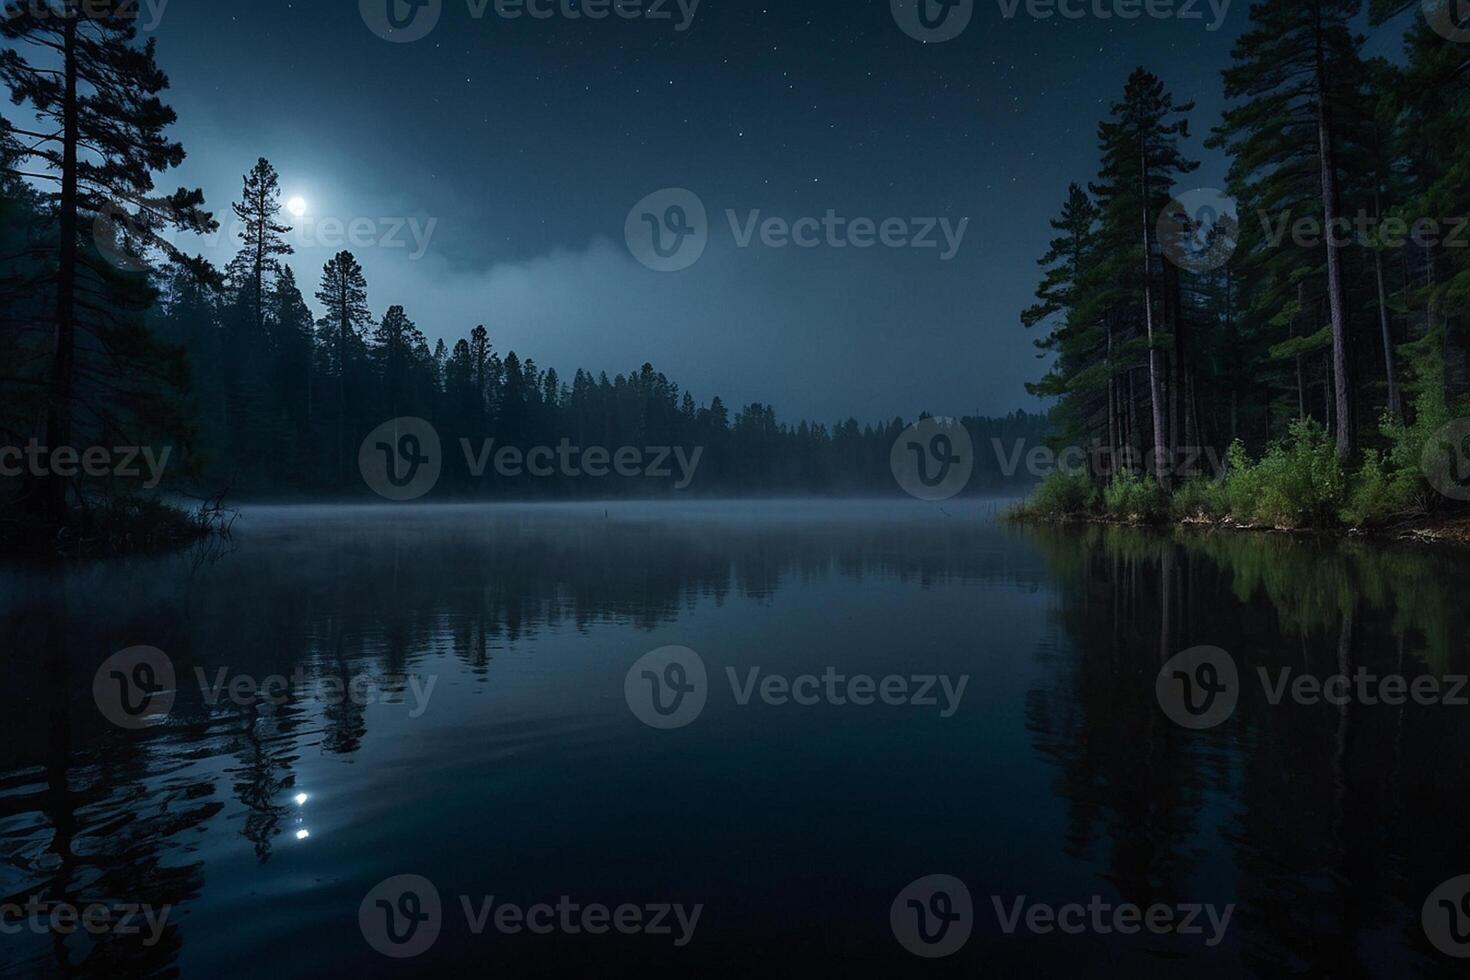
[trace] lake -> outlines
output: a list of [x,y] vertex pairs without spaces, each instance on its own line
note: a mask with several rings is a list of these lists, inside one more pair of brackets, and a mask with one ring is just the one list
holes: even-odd
[[0,565],[0,638],[13,682],[0,691],[0,897],[93,913],[97,932],[5,917],[0,966],[6,976],[380,976],[460,972],[906,975],[1011,976],[1464,975],[1445,947],[1470,940],[1454,878],[1470,873],[1470,706],[1466,555],[1422,547],[1267,535],[1095,528],[1020,528],[998,521],[1004,501],[929,503],[895,500],[246,508],[229,548],[60,566]]

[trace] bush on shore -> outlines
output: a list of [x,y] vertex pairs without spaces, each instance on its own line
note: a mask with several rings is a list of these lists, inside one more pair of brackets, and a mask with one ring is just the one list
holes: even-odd
[[1157,523],[1171,520],[1224,522],[1295,530],[1340,527],[1368,527],[1427,513],[1433,499],[1421,466],[1424,450],[1449,417],[1449,412],[1422,412],[1412,426],[1386,417],[1381,429],[1389,444],[1386,452],[1369,451],[1358,469],[1349,473],[1338,460],[1331,435],[1313,419],[1293,421],[1286,438],[1270,444],[1259,459],[1253,459],[1239,440],[1229,448],[1224,475],[1217,479],[1195,477],[1166,494],[1151,476],[1129,472],[1118,474],[1104,485],[1086,473],[1052,473],[1017,511],[1017,516],[1044,519],[1088,519],[1134,523]]

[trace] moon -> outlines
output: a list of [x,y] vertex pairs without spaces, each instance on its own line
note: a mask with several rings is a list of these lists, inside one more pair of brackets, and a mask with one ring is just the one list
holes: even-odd
[[305,215],[308,209],[308,205],[305,199],[299,196],[295,196],[288,201],[286,207],[290,214],[299,219]]

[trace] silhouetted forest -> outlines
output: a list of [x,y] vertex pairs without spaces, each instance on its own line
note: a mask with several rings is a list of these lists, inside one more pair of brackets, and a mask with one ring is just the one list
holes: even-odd
[[[5,37],[35,42],[61,55],[61,76],[17,49],[5,52],[0,72],[15,97],[55,130],[44,134],[5,120],[0,132],[4,331],[0,338],[0,380],[11,394],[0,408],[0,432],[11,446],[171,446],[166,488],[250,496],[368,495],[358,467],[358,447],[374,428],[401,415],[427,418],[437,429],[447,458],[439,495],[616,495],[666,492],[675,480],[474,476],[463,462],[462,438],[478,453],[488,438],[498,446],[659,447],[702,448],[693,493],[898,493],[889,464],[890,447],[907,422],[782,423],[771,405],[753,403],[732,410],[717,396],[702,404],[647,362],[626,374],[559,373],[513,351],[497,351],[491,327],[475,325],[453,344],[431,343],[403,305],[375,300],[358,259],[344,250],[327,261],[316,284],[300,284],[283,259],[290,253],[276,170],[263,158],[250,167],[231,213],[240,251],[224,270],[184,251],[193,233],[216,234],[221,226],[198,190],[159,193],[153,178],[184,160],[184,148],[163,135],[175,114],[158,100],[168,81],[154,61],[154,45],[138,46],[130,21],[81,13],[71,20],[22,14],[4,23]],[[26,472],[6,501],[11,511],[54,529],[136,485],[110,472],[104,479]],[[1045,417],[1018,413],[1006,418],[965,420],[978,446],[1036,444],[1048,430]],[[971,486],[978,491],[1031,480],[1024,472],[1005,478],[994,452],[983,455]],[[304,290],[311,289],[323,315],[314,316]]]
[[[1046,331],[1036,346],[1056,358],[1031,392],[1059,399],[1058,420],[1065,440],[1135,452],[1165,491],[1179,487],[1178,459],[1196,448],[1242,445],[1233,462],[1245,465],[1273,443],[1298,456],[1280,469],[1336,462],[1344,488],[1323,509],[1347,504],[1357,472],[1358,510],[1382,516],[1425,506],[1421,461],[1426,445],[1458,414],[1470,385],[1466,332],[1470,279],[1470,189],[1463,147],[1470,130],[1466,45],[1454,43],[1449,5],[1428,4],[1408,29],[1402,59],[1367,58],[1353,21],[1365,10],[1360,0],[1269,0],[1251,5],[1251,21],[1222,76],[1228,108],[1205,142],[1231,160],[1225,188],[1190,190],[1199,164],[1185,149],[1193,127],[1210,123],[1147,69],[1138,68],[1099,129],[1100,168],[1090,184],[1073,184],[1053,225],[1058,234],[1041,261],[1045,274],[1023,323]],[[1370,20],[1380,24],[1419,3],[1373,0]]]

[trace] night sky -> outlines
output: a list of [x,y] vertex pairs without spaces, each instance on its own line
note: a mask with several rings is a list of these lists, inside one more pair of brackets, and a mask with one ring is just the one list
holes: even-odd
[[[254,0],[247,4],[171,0],[155,30],[189,160],[165,184],[202,185],[212,210],[226,216],[247,167],[263,154],[281,171],[284,196],[308,202],[303,221],[408,218],[434,230],[421,257],[407,227],[397,235],[406,247],[353,247],[366,269],[374,315],[399,302],[430,338],[452,342],[483,321],[501,353],[511,349],[569,377],[577,366],[613,374],[649,361],[704,402],[717,393],[729,404],[772,402],[783,419],[862,420],[1037,408],[1022,387],[1043,371],[1017,313],[1030,302],[1049,228],[1069,183],[1096,173],[1095,129],[1132,69],[1143,64],[1161,75],[1179,99],[1198,98],[1193,146],[1205,161],[1196,185],[1219,185],[1224,164],[1199,146],[1222,106],[1219,71],[1245,22],[1246,3],[1236,0],[1216,32],[1207,2],[1201,20],[1034,20],[1022,9],[1008,20],[998,0],[978,0],[968,30],[947,44],[920,44],[898,28],[887,0],[814,0],[763,5],[745,0],[702,0],[687,31],[673,2],[671,20],[601,20],[472,18],[465,0],[446,0],[438,26],[421,41],[391,44],[369,30],[355,0]],[[937,249],[737,248],[725,209],[775,216],[970,219],[959,254],[946,263]],[[666,186],[692,189],[709,209],[709,247],[696,265],[676,273],[651,272],[634,260],[624,241],[624,223],[636,201]],[[311,304],[322,264],[341,243],[298,238],[292,263]],[[235,248],[204,251],[223,265]]]

